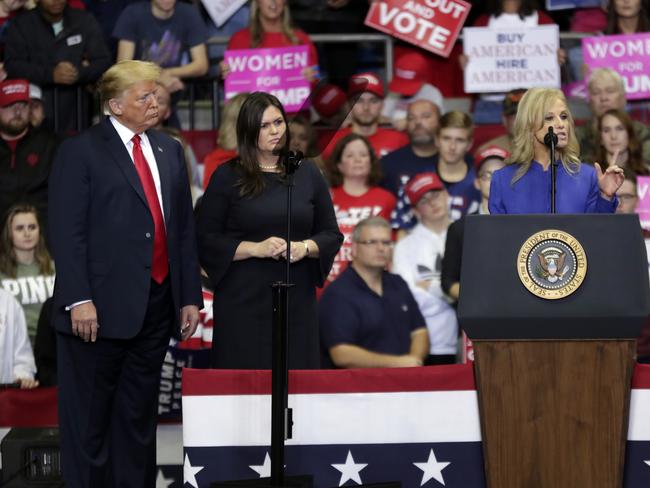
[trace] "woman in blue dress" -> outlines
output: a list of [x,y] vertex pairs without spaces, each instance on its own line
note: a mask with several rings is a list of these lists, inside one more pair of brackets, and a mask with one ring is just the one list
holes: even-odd
[[557,166],[556,183],[556,213],[614,213],[618,203],[615,193],[624,181],[623,169],[613,164],[603,171],[598,163],[591,165],[581,163],[579,157],[579,145],[575,136],[574,123],[565,98],[561,90],[544,88],[533,88],[528,90],[519,103],[514,126],[514,137],[511,155],[506,161],[506,167],[493,173],[490,190],[489,207],[490,214],[527,214],[551,212],[551,178],[549,149],[544,143],[544,137],[551,126],[557,136],[556,153]]

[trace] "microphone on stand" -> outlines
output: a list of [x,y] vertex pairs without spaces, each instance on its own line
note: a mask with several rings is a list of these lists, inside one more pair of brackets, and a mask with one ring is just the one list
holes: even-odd
[[300,166],[304,157],[302,151],[286,151],[281,154],[281,163],[285,166],[287,175],[292,175]]
[[554,151],[556,145],[558,141],[557,135],[555,134],[552,126],[550,126],[547,133],[544,137],[544,144],[548,147],[553,149]]
[[552,126],[549,126],[547,134],[544,137],[544,144],[548,147],[550,152],[551,174],[551,213],[554,214],[556,213],[556,197],[556,176],[557,164],[555,154],[555,150],[558,140],[557,136],[554,132]]

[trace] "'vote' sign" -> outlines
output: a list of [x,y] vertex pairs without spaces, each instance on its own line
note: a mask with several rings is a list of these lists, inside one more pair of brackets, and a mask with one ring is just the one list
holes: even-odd
[[365,24],[395,37],[442,56],[447,57],[450,53],[463,25],[471,7],[469,3],[463,0],[380,0],[372,3],[371,7],[365,20]]

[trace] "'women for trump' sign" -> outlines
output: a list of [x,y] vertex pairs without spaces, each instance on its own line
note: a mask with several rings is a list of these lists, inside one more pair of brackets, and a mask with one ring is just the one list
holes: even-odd
[[599,68],[610,68],[618,72],[624,80],[627,99],[643,99],[650,98],[650,33],[642,33],[640,34],[603,36],[584,38],[582,42],[583,55],[584,61],[590,69]]
[[287,112],[293,112],[298,111],[302,108],[310,93],[310,85],[303,72],[308,66],[308,46],[303,45],[283,48],[274,48],[231,50],[225,51],[224,60],[231,70],[225,80],[225,97],[228,99],[239,93],[246,92],[261,91],[273,94],[280,100]]
[[372,2],[364,23],[369,26],[439,55],[447,57],[450,53],[463,25],[471,7],[469,3],[463,0],[384,0]]
[[464,29],[464,54],[469,58],[465,71],[465,92],[472,93],[506,92],[512,89],[536,87],[560,88],[560,72],[557,56],[559,45],[559,32],[556,24],[518,29],[496,29],[473,27]]

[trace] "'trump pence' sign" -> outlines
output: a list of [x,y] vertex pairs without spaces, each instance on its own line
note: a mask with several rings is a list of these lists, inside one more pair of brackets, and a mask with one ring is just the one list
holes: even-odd
[[450,53],[463,25],[471,7],[469,3],[463,0],[380,0],[372,3],[365,20],[365,24],[383,32],[437,54],[447,57]]
[[506,92],[512,89],[537,87],[560,88],[560,72],[557,56],[559,45],[559,33],[557,24],[517,29],[495,29],[475,27],[464,29],[464,53],[469,59],[464,73],[465,79],[465,92],[472,93]]
[[273,94],[280,100],[287,112],[294,112],[300,110],[310,94],[310,84],[303,74],[303,70],[308,67],[308,46],[303,45],[283,48],[274,48],[235,50],[226,50],[224,60],[231,70],[225,80],[225,97],[228,99],[239,93],[246,92],[261,91]]
[[586,38],[582,40],[583,58],[590,69],[601,67],[611,68],[620,74],[625,81],[626,99],[641,99],[650,98],[650,34],[645,32],[640,34],[604,36]]

